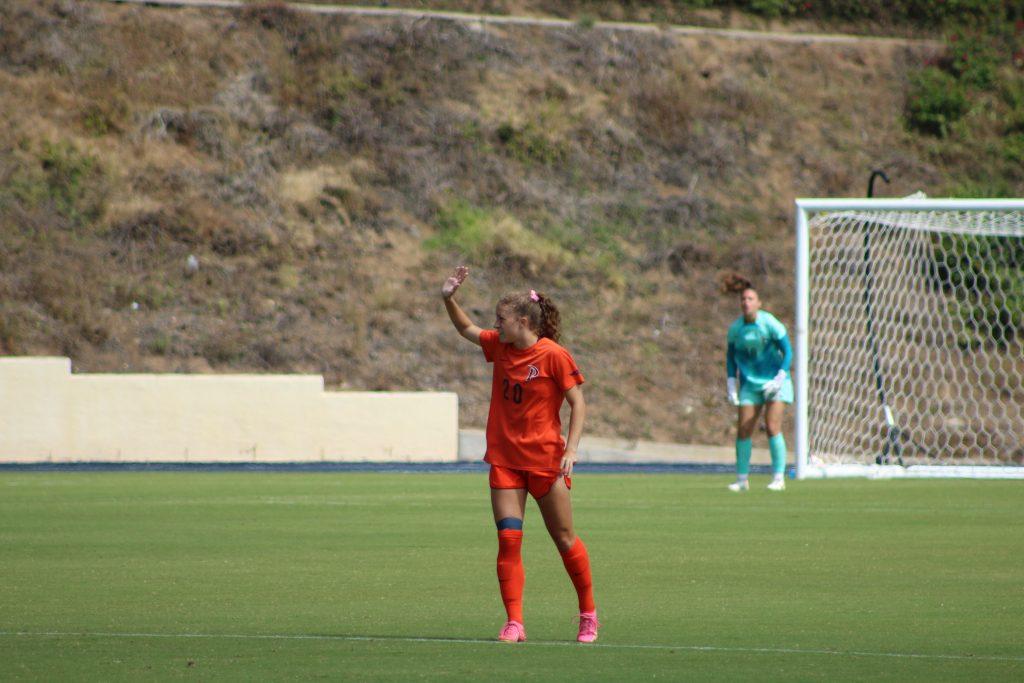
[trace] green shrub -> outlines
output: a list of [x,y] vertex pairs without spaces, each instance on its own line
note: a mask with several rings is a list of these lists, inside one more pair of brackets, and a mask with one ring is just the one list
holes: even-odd
[[321,68],[314,94],[318,117],[329,127],[336,125],[343,120],[343,108],[353,97],[366,93],[369,89],[369,85],[355,75],[347,68],[334,64],[328,64]]
[[48,204],[53,211],[75,224],[80,224],[95,219],[102,214],[107,192],[105,175],[97,160],[90,155],[80,152],[69,142],[52,143],[46,142],[39,154],[35,165],[26,165],[16,169],[9,180],[7,191],[25,207],[38,208]]
[[1008,110],[1004,120],[1003,128],[1005,133],[1024,133],[1024,77],[1018,76],[1014,78],[1004,79],[1000,84],[1000,93],[1002,101]]
[[991,89],[997,80],[998,56],[995,50],[991,36],[961,30],[957,30],[948,40],[950,65],[951,71],[964,86],[982,89]]
[[426,240],[426,247],[433,249],[445,249],[451,251],[460,251],[469,255],[476,255],[481,253],[493,239],[493,228],[494,218],[491,212],[473,205],[463,200],[457,200],[441,208],[437,217],[438,234]]
[[760,14],[769,17],[789,16],[798,13],[801,7],[804,3],[799,3],[792,0],[748,0],[746,9],[754,13]]
[[947,196],[963,198],[1011,198],[1017,196],[1014,188],[1006,177],[1000,176],[993,177],[990,173],[980,177],[954,183],[947,191],[941,193]]
[[551,139],[539,125],[529,122],[520,127],[507,123],[500,125],[496,131],[497,140],[511,157],[523,163],[531,163],[550,166],[563,162],[568,158],[568,146],[563,142]]
[[[718,0],[710,4],[721,7],[733,7],[769,17],[800,16],[814,16],[824,19],[853,20],[866,20],[889,24],[898,22],[937,27],[951,25],[974,24],[999,18],[1010,3],[991,0],[778,0]],[[691,5],[706,4],[691,1],[687,3]]]
[[[897,24],[935,28],[988,23],[1010,16],[1015,6],[1019,4],[1016,0],[673,0],[669,2],[636,2],[614,3],[615,8],[630,18],[651,18],[657,23],[688,21],[687,10],[710,8],[737,10],[771,18],[802,17],[813,17],[826,21],[870,21],[885,26]],[[576,8],[578,17],[586,17],[589,12],[606,19],[621,18],[618,13],[609,11],[609,4],[590,0],[572,3],[547,3],[548,7]],[[570,10],[552,10],[560,14]]]
[[148,351],[153,354],[163,356],[169,355],[172,345],[172,341],[169,335],[165,332],[161,332],[150,339],[146,342],[145,346]]
[[472,262],[481,263],[503,259],[516,261],[525,265],[528,270],[559,267],[568,260],[569,255],[561,246],[524,227],[517,219],[505,213],[475,206],[464,200],[458,199],[447,204],[439,211],[436,221],[439,233],[425,241],[425,246],[430,249],[441,249],[461,254]]
[[911,75],[906,108],[907,123],[910,128],[925,133],[945,137],[949,132],[950,125],[961,118],[968,111],[968,101],[963,88],[954,77],[935,67],[928,67]]
[[1015,133],[1004,138],[1002,146],[1002,152],[1005,160],[1011,163],[1024,166],[1024,133]]

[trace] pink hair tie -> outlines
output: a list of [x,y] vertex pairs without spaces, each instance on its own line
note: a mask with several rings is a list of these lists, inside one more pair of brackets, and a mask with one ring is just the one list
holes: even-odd
[[537,294],[535,290],[531,289],[530,292],[530,298],[532,301],[539,302],[540,299],[538,294]]

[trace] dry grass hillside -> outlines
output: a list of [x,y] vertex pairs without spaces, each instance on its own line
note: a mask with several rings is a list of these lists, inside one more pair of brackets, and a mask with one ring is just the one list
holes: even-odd
[[[660,25],[679,25],[748,30],[817,33],[843,33],[867,36],[899,36],[917,38],[941,35],[941,15],[955,14],[957,10],[935,11],[908,22],[906,15],[927,4],[929,0],[847,0],[820,0],[813,2],[790,0],[632,0],[625,2],[618,0],[379,0],[372,3],[358,3],[370,7],[400,8],[421,11],[440,11],[501,16],[517,16],[566,19],[587,26],[599,21],[638,22]],[[307,4],[337,5],[336,0],[307,0]],[[959,11],[970,10],[967,3],[981,0],[969,0],[959,6]],[[243,0],[250,4],[260,4],[264,0]],[[941,8],[942,0],[935,2]]]
[[[588,378],[589,433],[688,442],[728,442],[733,414],[722,401],[725,328],[738,312],[734,297],[720,294],[720,277],[738,271],[759,284],[767,307],[792,326],[792,201],[797,196],[862,196],[870,169],[882,166],[894,180],[884,193],[947,195],[970,182],[980,146],[920,137],[902,123],[908,72],[936,56],[909,47],[790,45],[569,29],[495,28],[476,30],[448,22],[314,17],[264,5],[237,12],[174,10],[64,1],[11,0],[0,10],[0,353],[67,354],[77,371],[238,372],[313,372],[340,388],[451,390],[460,393],[463,426],[484,425],[490,371],[476,348],[456,337],[444,313],[438,290],[450,267],[465,262],[474,271],[460,298],[480,324],[491,324],[494,299],[510,288],[535,288],[551,294],[562,306],[566,341]],[[1017,194],[1024,188],[1021,175],[1004,179]]]

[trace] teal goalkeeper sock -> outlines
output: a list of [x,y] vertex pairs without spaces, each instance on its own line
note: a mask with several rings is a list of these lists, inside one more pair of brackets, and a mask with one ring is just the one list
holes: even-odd
[[741,478],[746,478],[749,474],[752,449],[752,441],[749,439],[737,439],[735,443],[736,453],[736,465],[737,475]]
[[769,447],[772,465],[773,474],[778,475],[782,475],[785,469],[787,455],[785,437],[780,433],[769,439]]

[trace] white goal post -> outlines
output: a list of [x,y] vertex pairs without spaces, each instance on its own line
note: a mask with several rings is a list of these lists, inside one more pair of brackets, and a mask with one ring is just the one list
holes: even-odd
[[913,197],[904,199],[796,199],[795,449],[797,478],[815,478],[839,476],[1024,478],[1024,199],[930,199]]

